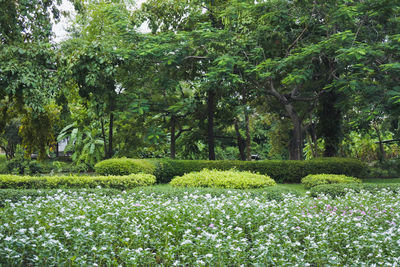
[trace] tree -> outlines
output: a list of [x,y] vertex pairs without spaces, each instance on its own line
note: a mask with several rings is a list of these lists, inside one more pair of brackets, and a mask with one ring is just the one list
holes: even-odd
[[[76,18],[75,25],[71,31],[73,38],[62,44],[66,51],[64,59],[66,77],[71,78],[76,84],[78,88],[80,96],[91,101],[105,104],[102,113],[108,114],[108,144],[105,148],[106,157],[109,158],[113,156],[114,152],[113,141],[115,114],[118,107],[118,96],[123,90],[117,80],[117,72],[127,56],[127,51],[125,46],[128,42],[124,42],[129,35],[135,35],[129,13],[124,1],[106,2],[108,1],[90,1],[77,6],[79,14]],[[103,120],[99,118],[102,123],[102,131],[104,143],[106,142]]]
[[[30,119],[39,120],[48,126],[33,124],[28,129],[32,131],[23,138],[23,142],[28,145],[28,151],[33,151],[34,148],[39,148],[39,159],[45,158],[44,150],[48,140],[52,139],[52,132],[46,130],[53,127],[52,120],[42,121],[51,118],[46,115],[48,111],[47,108],[51,103],[58,88],[57,65],[57,56],[54,45],[50,43],[52,34],[51,30],[52,26],[51,17],[56,21],[59,19],[59,11],[55,5],[61,1],[44,1],[40,0],[17,2],[19,1],[3,0],[0,5],[0,100],[9,104],[1,106],[2,122],[0,126],[1,133],[13,119],[8,117],[8,111],[11,107],[22,116],[22,120],[26,121]],[[46,142],[34,144],[26,138],[36,133],[42,136]]]

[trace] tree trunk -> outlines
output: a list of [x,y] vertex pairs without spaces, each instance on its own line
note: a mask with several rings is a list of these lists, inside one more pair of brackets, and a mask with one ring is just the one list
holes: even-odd
[[215,93],[213,90],[209,90],[208,93],[207,103],[208,109],[208,123],[207,138],[208,144],[209,160],[215,160],[215,145],[214,126],[214,122],[215,102]]
[[107,158],[112,158],[113,154],[113,130],[114,114],[112,110],[110,113],[109,131],[108,153]]
[[59,155],[59,144],[57,141],[56,146],[56,156],[58,159]]
[[319,121],[317,127],[318,135],[324,139],[325,147],[323,157],[332,157],[336,156],[338,152],[338,148],[341,140],[341,123],[342,117],[340,109],[335,106],[338,100],[337,94],[333,92],[328,92],[321,95],[320,100],[320,106],[318,112]]
[[102,134],[104,149],[104,156],[106,159],[108,155],[107,148],[107,143],[105,131],[103,118],[100,119],[101,125]]
[[248,112],[246,109],[245,114],[245,122],[246,140],[246,157],[247,161],[251,161],[251,144],[250,127],[250,121]]
[[381,163],[382,162],[385,160],[386,156],[382,141],[382,139],[379,127],[380,126],[374,125],[375,130],[378,138],[379,144],[379,150],[377,154],[378,159]]
[[238,147],[240,155],[240,159],[244,161],[246,160],[245,149],[245,141],[242,137],[239,130],[239,127],[237,119],[235,119],[234,124],[237,140]]
[[171,126],[170,124],[171,130],[170,128],[171,134],[170,152],[170,157],[173,159],[175,159],[176,149],[176,119],[174,115],[172,115],[171,118]]
[[[279,93],[275,88],[272,79],[270,82],[269,90],[267,90],[267,94],[268,93],[278,99],[278,100],[284,107],[286,111],[291,119],[293,125],[293,129],[291,138],[289,146],[289,160],[299,160],[303,159],[303,141],[302,128],[301,124],[302,124],[301,120],[298,115],[293,106],[286,96]],[[297,87],[292,91],[291,95],[295,95]]]
[[286,104],[285,109],[287,112],[292,121],[293,127],[293,129],[290,143],[289,148],[289,159],[292,160],[302,160],[303,158],[303,139],[302,132],[301,121],[297,113],[294,109],[294,107],[290,104]]

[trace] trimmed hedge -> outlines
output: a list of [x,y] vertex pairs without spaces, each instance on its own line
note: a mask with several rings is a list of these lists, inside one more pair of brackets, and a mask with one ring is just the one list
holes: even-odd
[[227,171],[223,171],[203,169],[202,171],[198,172],[191,172],[191,173],[176,177],[171,180],[170,184],[174,186],[193,187],[202,187],[223,188],[242,189],[267,187],[276,185],[275,181],[266,175],[262,175],[249,172],[241,172],[233,170]]
[[314,187],[310,189],[310,196],[315,197],[319,196],[321,194],[329,195],[333,197],[337,197],[344,196],[350,189],[358,193],[363,190],[363,191],[367,191],[373,193],[385,190],[396,193],[400,194],[400,183],[374,184],[369,184],[365,183],[363,184],[335,184],[319,185]]
[[351,183],[361,183],[361,180],[353,177],[343,175],[331,174],[311,174],[304,177],[301,181],[301,183],[306,187],[304,188],[309,188],[320,185],[327,184]]
[[[183,160],[161,159],[138,159],[136,160],[124,158],[120,159],[112,159],[118,166],[128,166],[123,168],[116,168],[115,172],[112,167],[107,167],[107,171],[100,170],[99,166],[111,166],[102,162],[108,162],[112,160],[103,161],[97,164],[95,168],[97,172],[103,175],[118,175],[118,169],[129,170],[130,166],[137,166],[139,162],[146,166],[152,166],[147,169],[149,173],[154,174],[157,178],[157,182],[162,183],[169,183],[173,177],[196,171],[200,171],[204,169],[229,170],[234,168],[240,171],[248,171],[269,176],[277,182],[282,183],[300,183],[302,178],[310,174],[318,174],[322,173],[337,174],[342,174],[355,177],[363,177],[366,172],[366,166],[360,161],[356,159],[344,158],[322,158],[304,161],[282,160],[246,161],[219,160],[215,161],[203,160]],[[126,171],[125,174],[130,171]]]
[[47,189],[56,188],[94,188],[98,187],[107,188],[113,188],[123,190],[133,188],[139,186],[145,186],[154,184],[156,181],[156,176],[149,174],[130,174],[132,175],[120,176],[28,176],[6,175],[0,175],[0,189],[5,189],[9,188],[14,189],[34,189],[49,188]]
[[134,173],[143,173],[154,174],[156,166],[152,163],[148,161],[138,159],[120,158],[117,159],[111,159],[105,160],[100,162],[95,165],[95,170],[97,174],[104,175],[128,175]]
[[240,171],[249,171],[262,174],[269,176],[277,182],[282,183],[300,183],[302,178],[310,174],[328,173],[331,174],[342,174],[357,177],[364,177],[366,168],[364,164],[358,160],[346,158],[330,158],[328,159],[319,159],[304,161],[278,160],[250,161],[236,161],[222,160],[218,161],[198,160],[170,160],[166,159],[158,160],[151,160],[156,166],[155,174],[158,182],[167,183],[175,176],[180,176],[195,171],[200,171],[205,168],[207,169],[228,170],[234,168]]

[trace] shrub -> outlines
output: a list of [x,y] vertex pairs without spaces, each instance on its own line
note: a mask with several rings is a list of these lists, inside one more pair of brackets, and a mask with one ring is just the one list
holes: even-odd
[[272,186],[276,185],[275,181],[268,176],[264,175],[257,174],[249,172],[241,172],[233,170],[227,171],[223,171],[203,169],[202,171],[198,172],[191,172],[191,173],[176,177],[169,183],[174,186],[195,187],[203,187],[226,188],[244,189],[251,188],[258,188]]
[[126,175],[136,173],[141,173],[139,172],[153,174],[156,168],[154,164],[148,161],[144,160],[137,159],[121,158],[116,159],[111,159],[105,160],[100,162],[95,165],[95,170],[98,174],[105,175]]
[[306,188],[310,188],[319,185],[328,184],[349,183],[361,183],[361,180],[356,178],[343,175],[327,174],[315,174],[313,175],[309,175],[305,177],[301,180],[301,182]]
[[361,191],[367,191],[373,194],[375,194],[383,190],[400,193],[400,184],[392,183],[388,183],[386,184],[331,184],[319,185],[314,187],[310,189],[310,196],[316,197],[321,194],[330,195],[333,197],[340,197],[346,195],[350,191],[354,191],[358,193]]
[[114,188],[123,190],[133,188],[137,186],[145,186],[154,184],[156,180],[155,176],[150,174],[131,174],[124,176],[39,176],[28,176],[6,175],[0,175],[0,188],[3,189],[9,188],[16,189],[20,189],[61,188],[95,188],[99,186],[103,188]]

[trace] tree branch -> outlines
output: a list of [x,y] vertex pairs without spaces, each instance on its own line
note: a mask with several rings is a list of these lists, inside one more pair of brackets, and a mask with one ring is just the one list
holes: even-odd
[[191,127],[187,129],[180,129],[178,133],[175,138],[175,140],[179,138],[183,132],[190,131],[194,128],[192,127]]
[[188,56],[183,59],[188,59],[192,58],[197,59],[209,59],[209,57],[201,56]]

